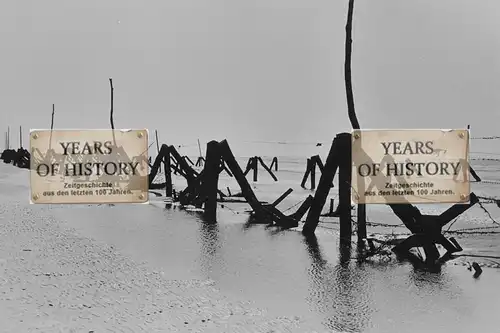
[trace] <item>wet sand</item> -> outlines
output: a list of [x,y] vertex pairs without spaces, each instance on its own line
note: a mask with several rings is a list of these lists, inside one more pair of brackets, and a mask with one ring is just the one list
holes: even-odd
[[214,226],[204,224],[198,214],[177,209],[164,209],[158,202],[151,205],[81,206],[29,206],[26,171],[2,165],[0,169],[0,220],[0,263],[2,270],[0,285],[0,320],[3,332],[31,332],[36,328],[43,332],[354,332],[493,332],[497,330],[496,310],[500,304],[498,283],[500,279],[498,270],[485,268],[479,279],[472,279],[472,272],[461,266],[447,265],[438,273],[422,272],[394,261],[359,264],[354,261],[339,262],[336,231],[326,229],[318,232],[318,243],[306,242],[300,233],[292,231],[276,233],[261,226],[245,227],[245,216],[226,209],[219,211],[219,223]]
[[[71,219],[67,222],[57,219],[57,206],[29,205],[26,175],[25,171],[1,165],[0,220],[0,332],[134,332],[302,332],[305,327],[298,317],[281,317],[271,316],[247,300],[226,297],[215,288],[212,280],[191,278],[175,279],[169,270],[161,271],[148,261],[136,261],[114,246],[88,237],[73,228]],[[85,218],[79,208],[63,207],[68,216]],[[108,216],[113,216],[112,208],[106,207]],[[156,209],[142,206],[147,209]]]

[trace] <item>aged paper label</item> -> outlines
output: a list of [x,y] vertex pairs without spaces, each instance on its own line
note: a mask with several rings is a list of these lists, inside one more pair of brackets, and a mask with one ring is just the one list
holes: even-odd
[[111,203],[148,203],[148,133],[146,129],[137,130],[31,130],[30,135],[31,164],[30,169],[31,202],[38,204],[84,204]]
[[469,175],[469,132],[465,130],[354,130],[352,134],[352,174],[353,198],[354,202],[363,204],[444,203],[464,203],[469,201],[470,190]]

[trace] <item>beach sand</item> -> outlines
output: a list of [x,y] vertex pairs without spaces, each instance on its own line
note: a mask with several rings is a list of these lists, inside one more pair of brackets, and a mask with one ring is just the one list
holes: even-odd
[[0,332],[30,332],[251,332],[306,332],[305,327],[298,317],[271,317],[247,301],[228,299],[212,286],[213,282],[208,280],[170,280],[167,275],[144,262],[136,262],[113,247],[80,235],[54,218],[51,206],[29,204],[27,172],[1,164],[0,169],[1,179],[0,208]]
[[245,214],[235,214],[229,209],[218,209],[219,223],[213,227],[207,227],[196,213],[175,209],[162,209],[161,200],[148,205],[87,206],[30,205],[28,199],[29,188],[27,171],[0,163],[0,332],[288,332],[446,332],[497,331],[496,313],[500,302],[500,271],[486,267],[478,280],[463,266],[445,265],[440,273],[423,272],[413,269],[411,265],[394,262],[369,262],[360,266],[353,261],[348,265],[339,265],[336,230],[317,229],[319,247],[305,243],[299,232],[292,231],[276,233],[261,226],[244,227]]

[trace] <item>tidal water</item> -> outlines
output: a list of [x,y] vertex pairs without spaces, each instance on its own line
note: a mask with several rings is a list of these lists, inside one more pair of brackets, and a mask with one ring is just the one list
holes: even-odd
[[[162,271],[167,279],[208,279],[214,282],[215,287],[230,298],[249,300],[277,316],[299,316],[316,327],[318,332],[497,332],[497,314],[500,303],[500,270],[487,267],[477,280],[465,266],[448,264],[439,271],[430,272],[415,268],[408,263],[380,260],[358,263],[351,254],[339,250],[336,220],[324,219],[317,230],[315,239],[306,239],[296,230],[279,232],[261,225],[247,225],[246,205],[228,204],[218,210],[218,224],[206,224],[200,213],[166,206],[162,199],[152,197],[151,205],[52,206],[51,211],[64,226],[76,229],[80,234],[111,245],[138,262],[147,262]],[[305,163],[298,159],[290,161],[282,160],[277,174],[279,181],[275,182],[262,171],[258,183],[250,182],[260,200],[272,201],[290,186],[295,190],[279,207],[283,212],[314,192],[299,187]],[[455,234],[465,253],[483,255],[499,256],[497,229],[486,229],[494,232]],[[493,227],[492,218],[497,220],[500,216],[494,205],[484,205],[491,213],[491,218],[479,207],[472,208],[452,229]],[[368,220],[388,223],[393,227],[369,226],[368,233],[407,233],[393,216],[380,205],[368,209]],[[482,195],[494,196],[497,192],[498,163],[475,166],[481,176],[493,183],[475,184],[472,189]],[[0,178],[13,184],[13,195],[27,195],[27,171],[11,167]],[[228,186],[233,193],[239,191],[233,179],[227,176],[221,176],[221,190]],[[440,212],[448,207],[420,207],[428,212]],[[178,190],[183,188],[183,180],[177,177],[175,183]],[[335,187],[329,197],[336,200]]]
[[449,265],[443,267],[440,272],[425,272],[405,263],[378,261],[359,264],[346,253],[340,253],[335,233],[320,233],[316,239],[305,239],[298,231],[277,232],[260,225],[249,226],[245,224],[245,217],[227,212],[219,212],[219,224],[206,224],[198,213],[169,208],[118,205],[113,207],[54,208],[54,213],[70,227],[74,227],[81,233],[112,245],[137,261],[146,261],[165,272],[165,277],[171,279],[199,278],[212,280],[217,288],[230,297],[252,301],[276,315],[302,316],[307,322],[317,324],[317,332],[468,332],[472,331],[495,332],[497,308],[500,304],[500,271],[487,268],[477,280],[465,267]]

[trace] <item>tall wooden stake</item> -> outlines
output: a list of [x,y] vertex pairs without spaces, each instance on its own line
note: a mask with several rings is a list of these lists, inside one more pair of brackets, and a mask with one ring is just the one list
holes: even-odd
[[[351,64],[352,58],[352,27],[354,7],[354,0],[349,0],[348,7],[347,21],[345,29],[346,30],[345,53],[345,64],[344,64],[346,92],[348,112],[349,119],[353,129],[360,129],[360,125],[355,110],[352,82]],[[366,238],[366,208],[364,204],[359,204],[358,207],[357,217],[358,221],[358,239],[361,237]]]
[[49,141],[49,151],[51,148],[52,139],[52,135],[54,124],[55,107],[55,104],[52,105],[51,123],[51,129]]
[[310,180],[311,186],[311,190],[315,190],[316,186],[316,177],[315,179],[316,173],[316,159],[312,158],[309,160],[311,161],[310,168],[311,166]]
[[[475,171],[469,163],[469,171],[470,173],[476,181],[476,182],[480,182],[482,181],[478,174]],[[467,125],[467,130],[470,131],[470,125]],[[470,133],[469,134],[470,136]]]
[[22,126],[20,126],[19,129],[19,136],[20,134],[19,138],[20,148],[23,148],[22,139]]
[[345,54],[345,62],[344,66],[345,74],[345,81],[348,112],[349,119],[352,125],[353,129],[361,129],[355,111],[354,99],[353,95],[352,82],[351,68],[352,48],[352,26],[354,6],[354,0],[349,0],[348,12],[347,21],[345,29],[346,31]]
[[351,133],[341,133],[337,135],[339,156],[343,156],[339,160],[339,190],[339,207],[340,239],[340,243],[346,245],[351,245],[352,224],[351,219],[351,179],[352,175],[351,138]]
[[7,149],[10,149],[10,126],[8,126],[7,137]]
[[205,205],[205,213],[206,221],[212,223],[216,222],[217,196],[218,191],[219,169],[221,161],[221,155],[220,146],[219,142],[215,141],[210,141],[207,145],[207,149],[205,169],[206,171],[205,177],[203,183],[203,189],[207,198]]
[[202,154],[201,147],[199,139],[197,139],[198,143],[199,151],[199,156],[202,157],[203,157]]
[[172,181],[171,170],[171,161],[170,148],[165,156],[164,154],[164,165],[165,175],[166,189],[165,187],[166,193],[166,197],[172,197],[173,191]]
[[301,232],[306,236],[314,234],[316,228],[318,224],[322,209],[325,203],[330,190],[333,180],[338,168],[339,157],[339,140],[337,136],[333,141],[324,166],[324,172],[321,174],[317,189],[314,196],[312,203],[307,215],[306,221]]
[[[158,132],[159,131],[155,130],[155,138],[157,149],[157,153],[159,156],[160,152],[160,148],[159,143]],[[166,185],[167,183],[168,184],[167,176],[166,171],[166,160],[165,162],[166,157],[164,155],[164,163],[165,175],[165,179]],[[161,172],[161,163],[158,170],[159,172],[160,174]],[[168,185],[167,185],[166,186],[165,191],[168,192]],[[167,157],[170,158],[170,156]],[[166,194],[167,197],[167,193],[166,193]]]
[[[159,143],[158,133],[156,129],[155,131],[155,137],[157,149],[157,154],[161,153],[160,152],[160,148]],[[161,172],[161,165],[160,163],[159,171]]]
[[114,146],[116,146],[116,140],[114,130],[115,130],[114,123],[114,117],[113,119],[114,113],[114,90],[113,85],[112,78],[109,78],[111,93],[111,97],[110,116],[110,123],[112,131],[113,139]]

